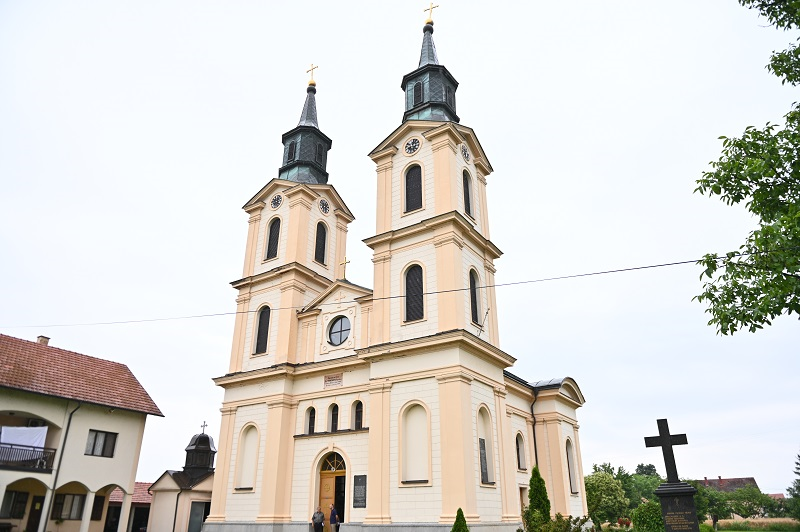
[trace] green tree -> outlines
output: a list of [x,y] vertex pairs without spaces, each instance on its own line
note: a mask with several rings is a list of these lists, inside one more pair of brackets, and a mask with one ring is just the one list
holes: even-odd
[[523,523],[526,530],[530,532],[537,531],[550,519],[550,512],[551,506],[547,493],[545,483],[539,471],[538,466],[533,466],[528,493],[529,504],[523,511]]
[[625,514],[628,507],[629,501],[626,497],[621,482],[613,477],[610,473],[603,471],[597,471],[585,477],[585,483],[588,512],[589,516],[598,529],[603,522],[614,522]]
[[642,504],[632,512],[632,518],[634,529],[638,532],[663,532],[665,528],[662,514],[662,510],[659,502],[652,500]]
[[788,515],[796,519],[800,520],[800,452],[796,459],[794,473],[797,478],[793,482],[787,489],[790,498],[786,503],[786,508]]
[[772,499],[768,495],[764,494],[755,486],[747,486],[738,489],[728,494],[728,500],[732,512],[744,518],[756,517],[760,517],[765,515],[771,506]]
[[[706,278],[702,293],[693,298],[708,305],[709,325],[715,325],[719,334],[728,335],[746,327],[752,332],[771,324],[773,319],[782,314],[800,313],[800,163],[800,104],[796,103],[786,116],[784,127],[769,123],[762,129],[748,127],[739,138],[721,137],[723,144],[722,155],[698,181],[695,192],[716,196],[729,205],[742,203],[758,221],[758,228],[750,233],[738,250],[719,255],[715,253],[707,254],[698,263],[705,268],[700,278]],[[800,11],[797,1],[753,0],[738,0],[743,6],[758,10],[776,29],[793,30],[800,27]],[[786,50],[774,53],[767,68],[785,83],[800,85],[800,49],[794,44]]]
[[658,500],[654,493],[661,483],[665,482],[665,479],[657,475],[651,475],[635,474],[630,477],[631,493],[626,492],[626,495],[629,499],[629,503],[631,510],[637,507],[642,503],[644,498],[646,501]]
[[462,510],[459,506],[457,513],[454,524],[450,532],[469,532],[469,530]]
[[620,466],[615,470],[610,463],[603,463],[599,465],[595,464],[593,466],[593,472],[604,472],[612,475],[614,479],[620,482],[626,497],[631,504],[636,498],[636,506],[639,500],[634,485],[633,475],[627,472],[624,467]]
[[654,464],[645,464],[641,463],[636,466],[635,473],[636,475],[653,476],[659,476],[659,475]]

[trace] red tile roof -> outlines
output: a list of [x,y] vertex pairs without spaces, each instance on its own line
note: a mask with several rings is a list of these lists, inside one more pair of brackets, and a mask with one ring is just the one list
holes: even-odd
[[157,406],[128,368],[122,364],[0,334],[0,387],[8,388],[159,416],[164,416]]
[[[132,499],[132,503],[143,504],[150,504],[153,496],[148,492],[148,488],[153,484],[149,482],[136,482]],[[109,502],[123,502],[123,491],[117,487],[112,492],[109,497]]]
[[753,477],[730,478],[726,479],[719,477],[716,479],[710,479],[706,477],[704,480],[697,480],[697,482],[722,492],[732,492],[738,489],[750,486],[754,486],[758,489],[758,485]]

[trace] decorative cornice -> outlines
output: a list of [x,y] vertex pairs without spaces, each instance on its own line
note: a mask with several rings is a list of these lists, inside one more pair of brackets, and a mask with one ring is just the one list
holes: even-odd
[[264,272],[237,280],[230,283],[235,289],[241,290],[252,286],[256,284],[263,283],[285,275],[289,273],[294,273],[304,278],[308,281],[320,285],[319,289],[322,290],[329,286],[333,281],[321,275],[300,263],[296,262],[291,262]]
[[453,382],[460,382],[464,383],[469,384],[474,380],[472,376],[465,372],[461,371],[458,371],[451,373],[437,376],[436,378],[439,383],[442,384]]

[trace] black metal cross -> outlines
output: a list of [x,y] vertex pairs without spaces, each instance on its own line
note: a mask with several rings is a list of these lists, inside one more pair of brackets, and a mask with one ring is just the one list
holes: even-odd
[[667,473],[667,482],[671,483],[675,483],[679,482],[673,450],[673,445],[683,445],[688,443],[686,434],[670,435],[668,425],[667,419],[658,419],[657,422],[660,436],[644,437],[646,447],[662,447],[663,455]]
[[202,425],[201,426],[203,433],[204,435],[205,431],[205,428],[208,426],[205,421],[204,421]]

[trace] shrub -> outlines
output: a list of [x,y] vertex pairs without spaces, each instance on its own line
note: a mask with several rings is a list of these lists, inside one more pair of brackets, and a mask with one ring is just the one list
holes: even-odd
[[543,532],[583,532],[584,526],[588,521],[588,517],[575,517],[569,516],[565,517],[561,514],[557,513],[554,519],[548,520],[541,526],[540,531]]
[[634,528],[637,532],[663,532],[665,529],[663,521],[661,506],[657,501],[649,501],[640,505],[632,511],[632,517]]
[[705,523],[700,523],[699,526],[700,532],[715,532],[714,527]]
[[462,509],[458,507],[456,518],[453,526],[450,532],[470,532],[466,522]]

